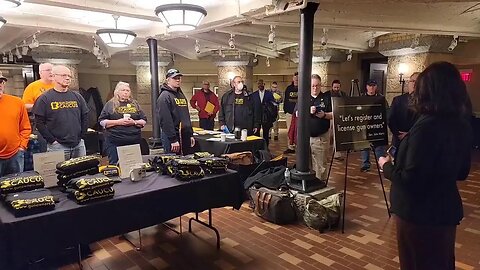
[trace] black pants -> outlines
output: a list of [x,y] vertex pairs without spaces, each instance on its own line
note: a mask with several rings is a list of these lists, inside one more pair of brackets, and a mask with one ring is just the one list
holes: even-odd
[[268,147],[269,143],[269,131],[271,127],[271,125],[267,126],[265,125],[261,125],[263,126],[259,129],[257,131],[254,135],[256,136],[260,136],[260,129],[262,129],[262,135]]
[[396,222],[397,237],[400,265],[401,270],[455,270],[455,246],[456,226],[423,226],[412,223],[395,216]]
[[200,118],[199,121],[200,128],[204,129],[205,130],[213,130],[214,128],[214,118]]

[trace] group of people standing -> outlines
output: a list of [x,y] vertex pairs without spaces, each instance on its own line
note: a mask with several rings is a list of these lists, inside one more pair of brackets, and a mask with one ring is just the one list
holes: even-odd
[[[401,269],[455,269],[454,250],[456,227],[463,218],[462,202],[457,186],[457,181],[466,179],[469,173],[471,157],[472,128],[468,122],[472,109],[465,85],[456,67],[448,62],[439,62],[431,65],[421,73],[413,73],[408,82],[408,92],[393,99],[388,124],[394,136],[392,143],[398,148],[393,157],[385,154],[384,146],[377,146],[378,165],[384,172],[385,177],[391,180],[391,209],[396,216],[396,227]],[[68,67],[45,64],[40,65],[40,79],[27,86],[22,99],[4,93],[6,78],[0,74],[0,107],[3,111],[0,126],[0,176],[23,171],[24,155],[32,129],[47,142],[47,151],[63,151],[66,160],[87,154],[82,137],[87,130],[88,107],[80,94],[70,89],[72,74]],[[218,111],[221,129],[231,131],[237,127],[248,130],[248,134],[259,134],[261,129],[267,142],[271,130],[278,118],[278,106],[283,99],[288,129],[292,129],[297,110],[298,86],[298,73],[295,73],[291,84],[282,97],[274,83],[271,91],[266,90],[263,80],[258,81],[258,90],[252,94],[246,91],[243,80],[240,76],[233,77],[232,88],[222,96],[220,102],[215,94],[210,90],[208,82],[204,82],[202,91],[197,92],[189,104],[199,111],[200,125],[206,129],[213,129],[215,117]],[[186,153],[195,143],[187,100],[181,89],[182,74],[177,69],[169,69],[157,101],[159,120],[163,145],[166,152]],[[98,120],[105,131],[105,146],[111,165],[118,161],[116,146],[140,143],[141,131],[147,120],[137,101],[133,100],[129,83],[119,82],[115,88],[113,98],[106,103]],[[312,162],[318,178],[324,181],[327,174],[327,155],[330,145],[330,123],[333,116],[331,97],[346,97],[338,80],[333,81],[331,91],[320,92],[321,78],[314,74],[311,78],[310,114],[309,119]],[[378,96],[377,81],[369,80],[366,87],[366,96]],[[362,172],[370,168],[369,153],[366,149],[362,154]],[[293,153],[295,140],[291,139],[285,153]],[[34,124],[30,125],[29,113]],[[276,130],[273,138],[279,138]]]

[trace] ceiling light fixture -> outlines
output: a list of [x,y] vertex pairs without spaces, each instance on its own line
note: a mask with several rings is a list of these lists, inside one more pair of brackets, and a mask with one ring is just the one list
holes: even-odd
[[273,44],[275,41],[276,34],[274,29],[275,27],[274,25],[270,25],[270,31],[268,35],[268,42],[269,44]]
[[22,46],[22,55],[26,55],[28,54],[29,46],[27,44],[26,40],[24,40]]
[[118,23],[119,15],[113,15],[115,22],[115,29],[101,29],[97,30],[96,34],[100,37],[105,44],[111,47],[121,48],[122,47],[128,47],[132,43],[134,39],[137,35],[133,32],[128,30],[118,29]]
[[323,28],[323,33],[321,37],[320,42],[322,46],[326,46],[328,41],[328,37],[327,34],[328,30],[325,28]]
[[4,24],[6,24],[7,21],[1,16],[0,17],[0,28],[2,28]]
[[448,51],[452,51],[457,47],[459,38],[458,35],[454,35],[450,45],[448,48]]
[[269,67],[270,67],[270,60],[268,56],[266,59],[266,66]]
[[36,33],[35,35],[34,33],[33,38],[31,42],[28,46],[30,47],[30,49],[38,48],[40,46],[39,42],[36,37]]
[[228,40],[228,44],[231,49],[235,49],[236,46],[235,45],[234,35],[232,34],[230,34],[230,39]]
[[180,3],[160,5],[155,8],[155,14],[166,24],[169,31],[188,31],[196,29],[203,19],[207,14],[207,11],[202,7],[197,5],[189,4],[185,4],[180,0]]
[[8,58],[5,52],[3,52],[3,58],[2,59],[3,63],[8,63]]
[[10,51],[8,56],[8,60],[9,62],[13,62],[14,60],[14,56],[12,52],[13,51]]
[[368,40],[368,47],[370,48],[374,48],[376,44],[375,36],[375,32],[372,32],[372,36],[371,39]]
[[21,5],[22,2],[18,0],[0,0],[0,7],[1,9],[8,8],[15,8]]
[[19,50],[18,45],[16,45],[15,56],[16,54],[17,59],[21,59],[22,57],[22,55]]
[[352,50],[349,50],[347,54],[347,58],[346,59],[347,61],[351,61],[352,59],[353,54],[352,56]]
[[195,43],[194,48],[196,53],[199,54],[201,52],[200,49],[200,45],[198,40],[195,40]]

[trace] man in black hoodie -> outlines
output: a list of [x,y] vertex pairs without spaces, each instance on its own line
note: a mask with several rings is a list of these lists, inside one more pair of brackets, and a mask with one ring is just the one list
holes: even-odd
[[260,113],[257,107],[255,108],[253,99],[244,88],[243,79],[239,76],[235,76],[232,81],[233,87],[232,89],[228,91],[222,96],[220,105],[219,122],[223,131],[226,127],[231,132],[233,132],[234,128],[238,127],[242,129],[247,129],[248,135],[251,135],[257,132],[261,124]]
[[157,112],[159,115],[159,122],[162,134],[161,137],[165,153],[172,153],[189,154],[189,150],[195,145],[195,140],[193,137],[193,131],[188,106],[188,102],[180,88],[182,75],[177,69],[168,69],[166,76],[166,82],[161,86],[160,95],[157,100]]
[[[292,84],[287,87],[285,91],[284,100],[284,110],[286,119],[287,133],[290,128],[292,116],[293,113],[297,102],[298,96],[298,72],[295,72],[292,80]],[[284,151],[285,154],[295,153],[295,145],[290,145],[290,143],[289,142],[287,150]]]

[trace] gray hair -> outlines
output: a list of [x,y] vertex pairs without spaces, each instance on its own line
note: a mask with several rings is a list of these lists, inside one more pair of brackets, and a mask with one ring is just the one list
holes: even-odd
[[[112,100],[113,104],[112,109],[113,107],[113,113],[115,113],[117,108],[120,106],[119,92],[126,87],[128,87],[131,91],[129,83],[121,81],[119,81],[116,86],[114,90],[113,96],[111,100]],[[140,107],[137,101],[133,99],[131,94],[130,93],[129,101],[134,105],[137,110],[140,110]]]
[[321,77],[317,74],[312,74],[311,77],[311,79],[318,79],[321,83]]

